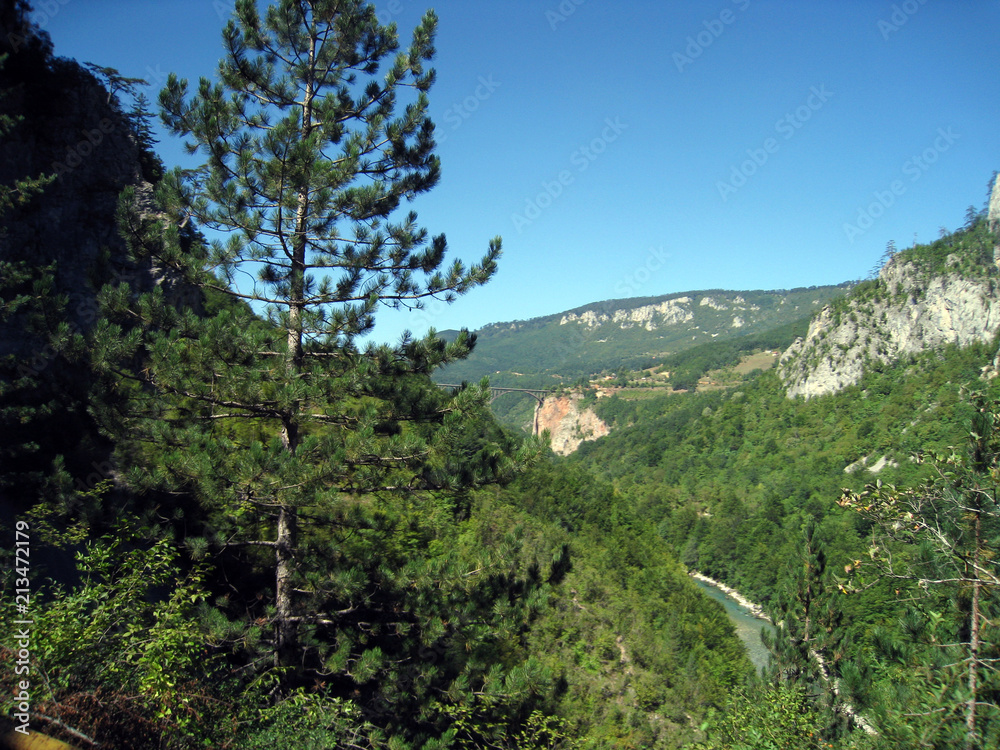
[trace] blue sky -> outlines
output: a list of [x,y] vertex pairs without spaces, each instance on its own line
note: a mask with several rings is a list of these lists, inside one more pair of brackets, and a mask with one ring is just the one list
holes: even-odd
[[[983,207],[991,174],[1000,167],[1000,3],[995,0],[697,0],[672,2],[591,0],[438,0],[378,0],[380,18],[398,23],[404,41],[426,8],[433,7],[440,18],[431,111],[439,136],[443,175],[438,187],[411,205],[431,234],[446,233],[452,254],[471,263],[483,254],[491,237],[502,235],[504,254],[495,280],[449,306],[432,304],[423,312],[382,315],[374,338],[393,341],[401,331],[469,327],[555,313],[598,300],[706,289],[774,289],[837,283],[865,277],[891,239],[901,248],[962,225],[967,206]],[[170,71],[191,79],[213,75],[221,52],[221,31],[231,1],[34,0],[36,20],[50,33],[57,54],[116,68],[124,75],[147,78],[152,101]],[[161,134],[159,152],[169,167],[183,161],[179,143]]]

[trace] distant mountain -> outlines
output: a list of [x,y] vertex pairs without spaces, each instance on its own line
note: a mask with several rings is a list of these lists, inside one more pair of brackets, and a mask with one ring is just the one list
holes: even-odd
[[[801,321],[805,328],[805,321],[832,300],[848,293],[850,282],[838,285],[767,291],[740,291],[712,290],[677,293],[669,295],[597,302],[553,315],[531,319],[492,324],[477,331],[478,344],[471,358],[440,371],[439,382],[477,381],[488,375],[494,385],[517,385],[523,387],[547,387],[572,383],[580,379],[655,366],[669,357],[710,342],[732,341]],[[774,345],[784,348],[794,337]]]

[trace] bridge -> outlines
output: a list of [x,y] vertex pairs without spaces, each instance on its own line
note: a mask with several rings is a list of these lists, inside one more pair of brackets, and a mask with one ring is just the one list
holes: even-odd
[[[529,394],[541,404],[545,396],[552,392],[540,389],[528,389],[518,388],[498,387],[490,386],[491,399],[491,403],[499,397],[507,393],[522,393]],[[460,388],[464,385],[439,383],[438,385],[443,388]]]

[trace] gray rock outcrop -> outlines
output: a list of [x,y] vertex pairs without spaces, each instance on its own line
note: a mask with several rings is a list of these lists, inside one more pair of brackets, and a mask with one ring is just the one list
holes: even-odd
[[73,322],[85,330],[95,318],[93,272],[100,257],[125,269],[125,246],[116,229],[115,214],[119,195],[125,187],[142,185],[138,147],[123,115],[109,101],[109,94],[92,75],[71,60],[51,59],[40,68],[23,69],[29,63],[12,54],[0,71],[0,87],[9,91],[0,102],[3,110],[22,119],[0,143],[0,181],[8,184],[25,177],[58,175],[39,196],[2,218],[6,231],[0,241],[0,259],[25,260],[37,266],[54,265],[56,291],[68,298],[67,312]]
[[[173,300],[198,308],[201,297],[174,274],[157,267],[153,260],[131,261],[115,220],[119,199],[124,189],[133,188],[145,214],[154,213],[151,185],[145,172],[153,156],[144,151],[121,103],[89,70],[72,60],[55,57],[47,37],[5,2],[0,17],[0,54],[8,55],[0,67],[0,111],[14,122],[0,140],[0,184],[11,185],[20,179],[50,176],[55,178],[37,195],[0,217],[0,261],[25,262],[34,268],[53,268],[54,292],[66,299],[65,314],[74,331],[86,332],[98,318],[97,291],[104,282],[127,282],[134,291],[148,291],[160,285]],[[18,352],[34,345],[19,336],[16,324],[0,332],[0,352]]]
[[995,233],[1000,232],[1000,172],[998,172],[995,179],[991,194],[987,211],[987,218],[991,231]]
[[1000,330],[1000,296],[995,278],[988,276],[977,278],[956,272],[925,278],[915,265],[898,256],[881,270],[879,279],[885,290],[876,300],[850,297],[845,304],[825,307],[812,321],[805,337],[796,341],[780,356],[779,371],[789,397],[802,396],[808,398],[838,391],[860,380],[868,364],[876,362],[891,362],[903,356],[950,344],[963,346],[991,340]]

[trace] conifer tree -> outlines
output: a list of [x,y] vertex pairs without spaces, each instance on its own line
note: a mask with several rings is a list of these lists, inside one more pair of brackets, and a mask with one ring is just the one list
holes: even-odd
[[825,554],[815,537],[816,527],[814,520],[809,519],[803,529],[799,559],[794,562],[787,577],[790,582],[788,589],[780,592],[769,613],[777,628],[773,635],[765,628],[762,632],[762,639],[771,653],[775,681],[794,683],[802,682],[807,683],[816,679],[815,667],[810,653],[816,646],[815,621],[819,609],[818,599],[823,588],[823,579],[826,568]]
[[786,686],[804,689],[813,701],[815,710],[824,712],[831,733],[840,730],[832,725],[839,723],[838,714],[854,715],[853,707],[841,705],[837,680],[843,651],[844,622],[838,592],[830,586],[826,555],[815,520],[810,517],[803,526],[800,551],[787,576],[789,584],[786,590],[779,593],[769,611],[776,630],[762,630],[762,641],[771,653],[770,678],[775,687]]
[[[510,477],[534,450],[490,429],[486,384],[445,393],[428,378],[434,368],[469,354],[475,338],[464,331],[450,344],[430,333],[420,341],[406,334],[395,346],[357,343],[372,328],[379,307],[419,307],[429,296],[449,301],[490,279],[501,250],[497,237],[478,265],[444,264],[446,240],[418,226],[414,212],[394,220],[398,207],[435,186],[440,170],[427,111],[436,18],[431,10],[419,22],[409,47],[400,51],[395,25],[381,26],[373,7],[357,0],[282,0],[260,15],[254,0],[240,0],[224,33],[225,54],[216,85],[203,78],[194,94],[172,75],[160,97],[165,124],[208,160],[201,169],[167,174],[156,195],[166,214],[153,212],[132,192],[123,196],[120,221],[132,251],[183,282],[138,298],[127,286],[105,289],[102,299],[110,317],[94,337],[105,372],[122,401],[104,405],[104,420],[123,439],[120,460],[139,467],[130,477],[135,488],[194,494],[212,519],[203,540],[188,540],[193,551],[243,549],[250,574],[270,568],[271,593],[261,602],[243,601],[253,623],[241,637],[264,646],[274,663],[365,690],[397,664],[421,672],[407,683],[384,687],[400,700],[429,674],[454,658],[457,650],[440,646],[483,607],[504,622],[495,633],[470,629],[463,659],[489,663],[478,647],[516,633],[520,609],[537,580],[518,581],[508,561],[488,550],[445,550],[421,567],[434,524],[463,513],[469,489]],[[415,665],[413,652],[388,657],[404,640],[435,649],[433,664]],[[193,226],[227,234],[205,247]]]
[[[898,622],[897,633],[887,629],[875,634],[875,650],[887,670],[895,669],[892,707],[881,711],[886,732],[926,747],[963,747],[972,750],[995,746],[1000,739],[1000,683],[995,675],[1000,653],[996,646],[1000,579],[994,548],[1000,529],[998,489],[1000,482],[1000,409],[983,394],[974,394],[970,400],[974,408],[967,451],[919,459],[931,465],[934,473],[922,486],[902,487],[876,482],[861,492],[845,490],[839,504],[859,513],[874,525],[870,550],[871,565],[856,560],[855,568],[874,568],[881,577],[894,582],[900,595],[912,597],[909,614]],[[863,576],[846,585],[848,589],[865,585]]]
[[892,262],[898,253],[894,240],[887,241],[885,250],[873,267],[869,273],[869,277],[873,279],[878,279],[881,271],[888,263]]

